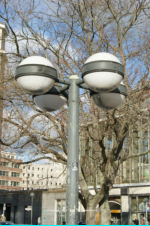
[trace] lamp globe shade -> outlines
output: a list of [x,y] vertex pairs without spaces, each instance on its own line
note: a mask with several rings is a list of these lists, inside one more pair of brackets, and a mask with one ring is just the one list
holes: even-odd
[[41,94],[47,92],[54,84],[56,80],[57,82],[57,72],[50,61],[43,57],[39,56],[32,56],[23,60],[16,69],[16,74],[15,78],[22,89],[27,93],[32,95]]
[[68,93],[66,91],[62,91],[61,93],[60,88],[62,87],[58,86],[53,86],[49,91],[43,94],[39,95],[34,95],[33,97],[36,104],[36,105],[44,111],[51,112],[61,109],[67,101],[68,99]]
[[101,52],[102,53],[97,53],[89,57],[86,61],[82,68],[82,77],[86,85],[92,90],[96,92],[109,92],[114,89],[119,85],[122,80],[124,76],[124,69],[118,58],[113,55],[109,53]]
[[127,95],[127,93],[126,86],[125,86],[122,81],[121,83],[117,88],[110,92],[106,93],[105,92],[99,93],[91,91],[91,93],[90,94],[93,101],[98,107],[104,110],[111,110],[116,108],[120,106],[125,99]]

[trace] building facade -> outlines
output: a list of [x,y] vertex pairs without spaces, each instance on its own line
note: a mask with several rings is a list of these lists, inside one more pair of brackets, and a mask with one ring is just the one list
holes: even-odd
[[0,151],[0,189],[9,190],[27,190],[44,189],[61,188],[66,187],[66,170],[64,169],[67,167],[61,164],[54,163],[48,164],[23,164],[23,160],[17,159],[17,154],[15,153],[8,152],[4,151]]
[[[150,196],[149,198],[150,190],[150,153],[147,151],[150,150],[150,126],[146,129],[144,128],[143,130],[137,131],[131,128],[129,134],[134,132],[134,135],[132,141],[130,139],[129,155],[136,154],[141,154],[140,156],[129,159],[123,163],[120,167],[113,186],[113,189],[110,191],[108,199],[111,213],[111,218],[113,218],[116,224],[132,224],[137,216],[141,225],[144,220],[145,224],[150,224]],[[104,139],[104,145],[107,149],[105,151],[106,155],[111,151],[113,147],[113,143],[115,142],[115,136],[112,134],[108,134]],[[83,159],[85,154],[85,150],[84,133],[83,135],[83,139],[80,143],[80,154]],[[128,137],[126,137],[124,141],[123,146],[122,152],[125,153],[128,147]],[[89,154],[92,158],[93,151],[92,150],[93,145],[92,142],[93,142],[91,138],[89,138]],[[88,186],[92,185],[92,177],[90,175],[87,179]],[[96,177],[97,186],[99,186],[99,177]],[[144,199],[148,200],[146,204],[144,203]],[[142,155],[143,152],[148,152],[144,155]]]
[[18,163],[22,163],[22,160],[16,159],[16,153],[11,153],[3,151],[1,151],[0,154],[0,189],[5,190],[22,190],[22,169],[20,164]]
[[22,165],[22,186],[23,190],[43,189],[60,188],[65,187],[66,185],[66,172],[65,168],[66,168],[64,165],[56,163],[52,162],[54,163],[46,164],[27,164]]
[[[38,189],[31,191],[28,190],[24,191],[0,191],[0,214],[3,214],[3,207],[6,203],[6,210],[4,214],[6,216],[6,220],[10,220],[16,224],[31,224],[31,211],[32,205],[30,193],[34,191],[33,206],[33,224],[37,224],[38,217],[41,217],[42,221],[42,225],[61,225],[66,219],[66,189]],[[127,185],[122,188],[122,184],[118,185],[114,185],[114,188],[110,191],[109,198],[109,203],[112,216],[115,220],[114,219],[114,224],[119,225],[119,224],[126,225],[133,225],[133,219],[138,216],[140,226],[143,225],[143,217],[145,220],[144,224],[149,224],[146,220],[146,216],[149,222],[150,216],[150,211],[147,205],[147,209],[143,201],[146,197],[150,202],[150,184],[145,184],[141,183],[143,184],[137,186],[134,184]],[[85,221],[85,210],[79,202],[78,215],[78,221]],[[95,211],[95,224],[99,225],[98,212],[98,207]]]

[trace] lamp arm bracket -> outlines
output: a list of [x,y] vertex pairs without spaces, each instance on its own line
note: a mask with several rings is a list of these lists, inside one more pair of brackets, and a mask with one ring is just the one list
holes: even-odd
[[61,92],[69,89],[69,85],[66,85],[64,86],[60,88],[59,87],[59,92]]
[[[58,82],[62,84],[63,84],[67,85],[59,89],[59,91],[63,91],[68,89],[70,85],[71,84],[69,80],[65,80],[65,79],[58,78]],[[78,79],[76,82],[76,86],[77,84],[80,88],[89,90],[90,89],[86,84],[82,84],[84,83],[83,79]]]
[[90,90],[90,88],[85,84],[79,84],[79,86],[80,88]]
[[58,82],[62,84],[70,85],[70,81],[69,80],[65,80],[65,79],[58,78]]
[[83,84],[84,83],[83,79],[78,79],[76,82],[77,85]]

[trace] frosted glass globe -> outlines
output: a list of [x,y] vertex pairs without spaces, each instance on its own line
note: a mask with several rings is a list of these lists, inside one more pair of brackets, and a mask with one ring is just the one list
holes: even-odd
[[91,92],[91,97],[94,103],[99,107],[105,110],[110,110],[114,109],[118,107],[122,104],[126,97],[127,93],[127,91],[125,86],[122,81],[119,86],[117,88],[110,92],[106,93],[105,92],[103,93]]
[[[89,57],[83,66],[83,72],[82,76],[85,83],[90,89],[96,92],[108,92],[114,89],[119,85],[123,78],[123,67],[118,58],[113,55],[109,53],[101,52],[102,53],[97,53]],[[95,69],[94,67],[95,65]]]
[[45,94],[43,95],[39,95],[34,97],[34,102],[35,100],[36,105],[44,111],[50,112],[58,110],[62,108],[67,101],[67,98],[63,96],[59,95],[49,94]]
[[55,76],[53,76],[53,70],[55,74],[58,72],[55,73],[56,70],[54,68],[51,62],[45,58],[40,56],[31,56],[22,61],[17,68],[16,73],[16,78],[19,85],[26,93],[34,95],[41,94],[46,92],[54,85],[55,81]]
[[120,106],[125,99],[125,96],[123,94],[113,93],[98,93],[96,94],[91,97],[95,104],[99,107],[105,110],[111,110],[116,108]]

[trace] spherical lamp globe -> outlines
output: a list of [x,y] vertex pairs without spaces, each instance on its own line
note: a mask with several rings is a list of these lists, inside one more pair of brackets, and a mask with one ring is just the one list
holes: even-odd
[[16,74],[15,78],[17,81],[19,85],[26,93],[34,95],[39,94],[41,94],[47,92],[54,84],[56,80],[57,82],[57,72],[50,61],[43,57],[39,56],[32,56],[23,60],[19,65],[16,70]]
[[97,53],[89,57],[86,61],[82,68],[82,77],[86,85],[92,90],[96,92],[109,92],[114,89],[119,85],[122,80],[124,76],[124,69],[118,58],[113,55],[109,53],[101,52],[102,53]]

